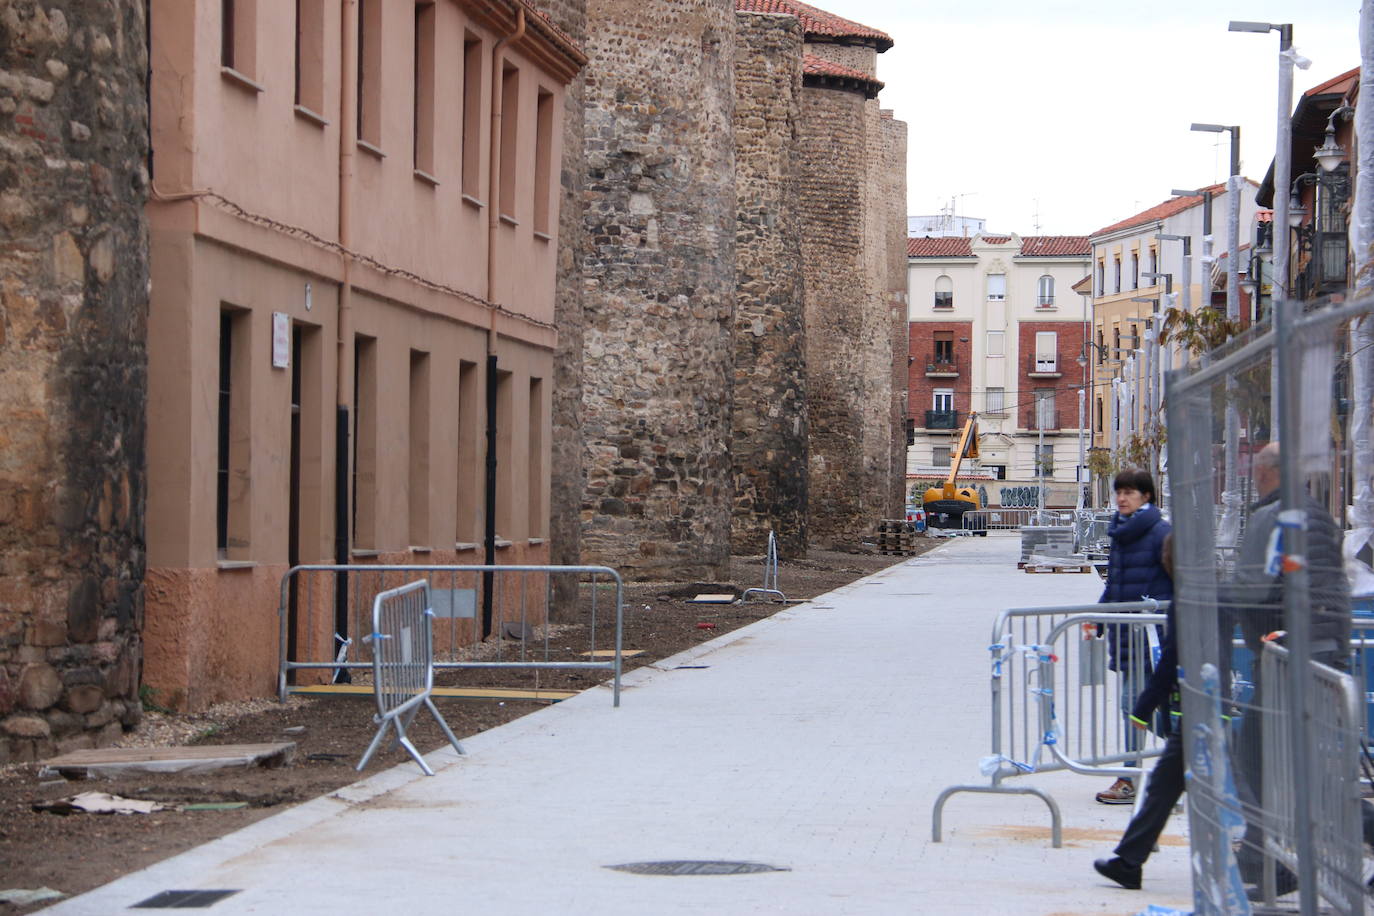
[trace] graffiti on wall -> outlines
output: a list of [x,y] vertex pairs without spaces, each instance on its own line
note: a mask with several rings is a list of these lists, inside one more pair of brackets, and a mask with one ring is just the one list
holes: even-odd
[[1000,505],[1005,508],[1035,508],[1039,506],[1040,489],[1039,485],[1019,485],[1002,487],[1000,491]]

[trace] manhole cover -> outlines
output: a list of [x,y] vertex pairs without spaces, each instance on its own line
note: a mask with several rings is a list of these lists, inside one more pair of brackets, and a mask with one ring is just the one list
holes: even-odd
[[206,908],[229,896],[238,893],[238,890],[168,890],[135,904],[130,908]]
[[611,869],[635,874],[675,876],[726,875],[789,871],[791,869],[761,863],[729,861],[673,860],[671,861],[645,862],[606,866]]

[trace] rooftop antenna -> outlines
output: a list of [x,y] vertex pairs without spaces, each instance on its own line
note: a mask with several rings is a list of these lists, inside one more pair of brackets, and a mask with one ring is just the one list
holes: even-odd
[[1034,198],[1033,229],[1035,234],[1039,236],[1041,227],[1040,221],[1039,202],[1038,198]]

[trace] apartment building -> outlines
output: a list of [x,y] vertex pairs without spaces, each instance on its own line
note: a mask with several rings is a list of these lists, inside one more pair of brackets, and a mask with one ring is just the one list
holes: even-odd
[[[295,564],[324,562],[532,563],[547,562],[558,196],[565,89],[584,61],[581,51],[525,0],[365,0],[344,4],[313,0],[153,0],[150,7],[152,164],[148,441],[147,580],[144,681],[166,702],[192,707],[272,691],[275,683],[279,588],[283,574]],[[329,614],[291,620],[292,635],[303,652],[331,654],[335,622]]]
[[951,448],[970,411],[979,412],[980,468],[987,472],[989,505],[1033,505],[1031,490],[1045,484],[1046,505],[1074,505],[1077,501],[1076,480],[1080,479],[1080,394],[1086,370],[1082,363],[1086,301],[1073,288],[1089,270],[1087,237],[995,235],[978,234],[971,237],[908,238],[909,334],[908,490],[918,495],[929,482],[948,474]]
[[[1091,423],[1093,448],[1104,450],[1117,462],[1141,463],[1141,444],[1158,436],[1150,430],[1151,405],[1162,404],[1162,374],[1186,357],[1173,346],[1158,348],[1152,345],[1163,315],[1171,307],[1224,307],[1224,238],[1230,201],[1224,183],[1201,189],[1196,194],[1177,196],[1091,233],[1092,282],[1091,371],[1092,386]],[[1247,228],[1256,222],[1255,183],[1245,180],[1241,185],[1240,225]],[[1106,499],[1104,480],[1095,481],[1098,500]],[[1212,261],[1205,258],[1208,228],[1212,237]]]

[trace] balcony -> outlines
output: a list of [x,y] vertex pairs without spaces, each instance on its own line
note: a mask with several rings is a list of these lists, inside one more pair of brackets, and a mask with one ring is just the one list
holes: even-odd
[[1027,374],[1029,378],[1049,379],[1060,378],[1062,374],[1060,370],[1060,366],[1056,356],[1048,356],[1032,355],[1029,359],[1027,365]]
[[926,413],[925,428],[929,430],[954,430],[958,428],[958,412],[953,410],[928,410]]
[[925,375],[930,378],[956,378],[960,375],[952,354],[942,354],[931,355],[927,361]]
[[1053,433],[1062,430],[1057,410],[1045,409],[1038,414],[1037,410],[1031,409],[1024,414],[1024,428],[1032,432],[1039,431],[1042,427],[1046,433]]

